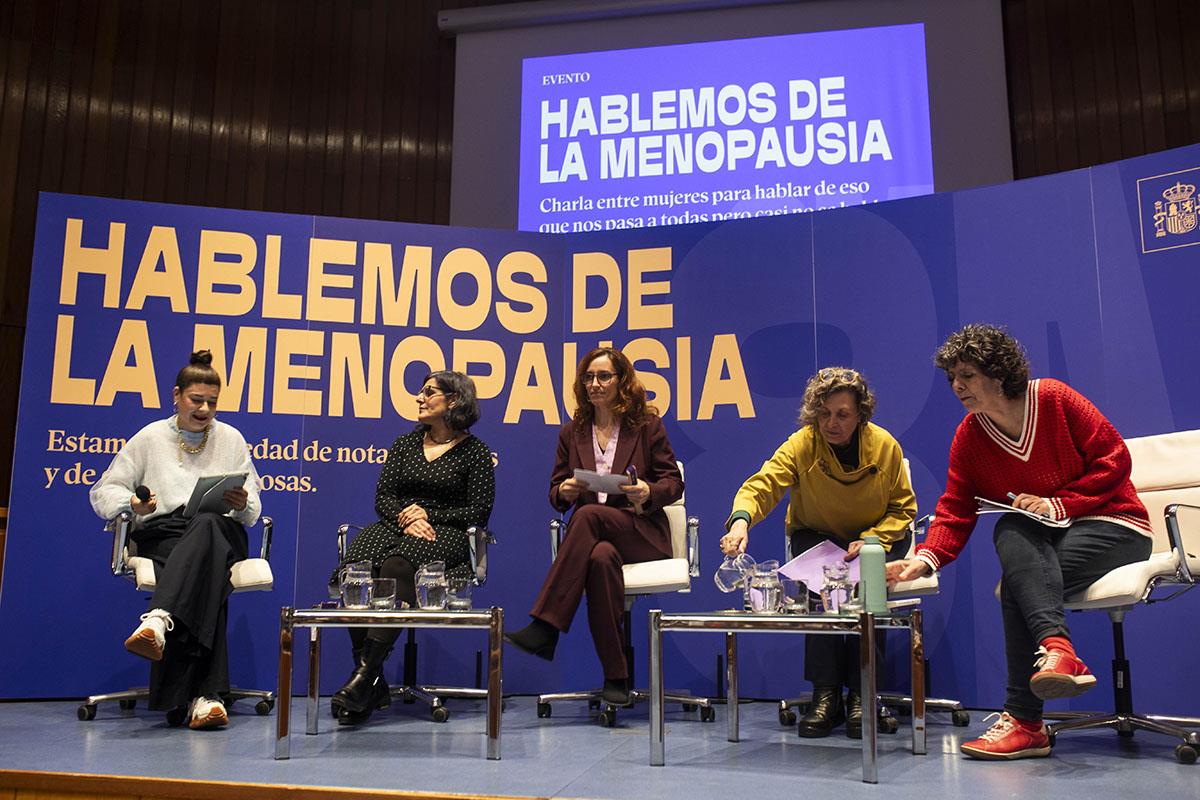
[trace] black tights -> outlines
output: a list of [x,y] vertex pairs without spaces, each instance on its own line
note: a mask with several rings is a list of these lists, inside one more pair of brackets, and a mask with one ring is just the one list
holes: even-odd
[[[410,608],[416,607],[415,580],[415,569],[409,560],[397,555],[384,559],[379,568],[377,578],[393,578],[396,582],[396,600],[398,607],[401,602],[407,602]],[[348,628],[354,650],[360,651],[368,637],[389,647],[393,645],[401,633],[402,628]]]

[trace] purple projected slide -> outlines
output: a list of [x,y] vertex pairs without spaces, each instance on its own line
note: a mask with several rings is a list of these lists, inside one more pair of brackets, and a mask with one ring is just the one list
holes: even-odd
[[564,232],[619,229],[804,212],[933,193],[933,177],[923,24],[905,25],[533,58],[523,61],[518,227],[523,231]]

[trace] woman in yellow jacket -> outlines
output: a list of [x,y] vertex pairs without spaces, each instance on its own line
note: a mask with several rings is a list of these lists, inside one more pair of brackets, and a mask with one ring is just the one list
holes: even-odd
[[[864,377],[853,369],[833,367],[820,370],[807,384],[800,413],[801,428],[790,436],[738,491],[720,545],[725,555],[746,551],[749,529],[772,511],[786,494],[790,494],[786,522],[792,552],[799,553],[827,539],[847,551],[846,561],[856,559],[866,534],[878,535],[890,561],[906,556],[910,526],[916,514],[916,502],[898,442],[885,429],[869,422],[875,408],[875,398]],[[806,638],[805,678],[813,684],[813,703],[797,724],[800,737],[822,738],[845,719],[847,736],[861,739],[862,713],[857,637],[821,636]],[[876,638],[881,645],[876,664],[882,663],[882,637]],[[843,684],[849,689],[844,704],[841,691]]]

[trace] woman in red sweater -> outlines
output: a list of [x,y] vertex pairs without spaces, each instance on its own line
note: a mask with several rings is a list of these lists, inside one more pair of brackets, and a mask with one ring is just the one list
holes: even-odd
[[1081,591],[1114,568],[1147,558],[1151,550],[1149,518],[1130,481],[1131,459],[1124,442],[1112,424],[1082,395],[1053,378],[1030,380],[1028,362],[1019,343],[999,327],[974,323],[951,335],[934,356],[936,365],[947,373],[952,389],[969,413],[958,426],[951,446],[946,488],[925,541],[916,548],[916,558],[890,563],[888,573],[891,580],[908,580],[942,568],[956,558],[976,525],[977,497],[1014,506],[1036,516],[1008,512],[997,521],[993,538],[1002,569],[1001,597],[1008,677],[1004,712],[984,735],[961,746],[962,753],[975,758],[1003,760],[1050,755],[1050,744],[1042,719],[1043,699],[1078,696],[1097,682],[1074,652],[1065,620],[1064,599]]

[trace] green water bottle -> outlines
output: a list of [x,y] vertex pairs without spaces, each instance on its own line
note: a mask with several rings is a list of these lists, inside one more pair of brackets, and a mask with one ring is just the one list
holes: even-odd
[[863,536],[864,546],[859,550],[861,590],[865,609],[872,614],[883,614],[887,612],[887,590],[885,570],[885,551],[876,535]]

